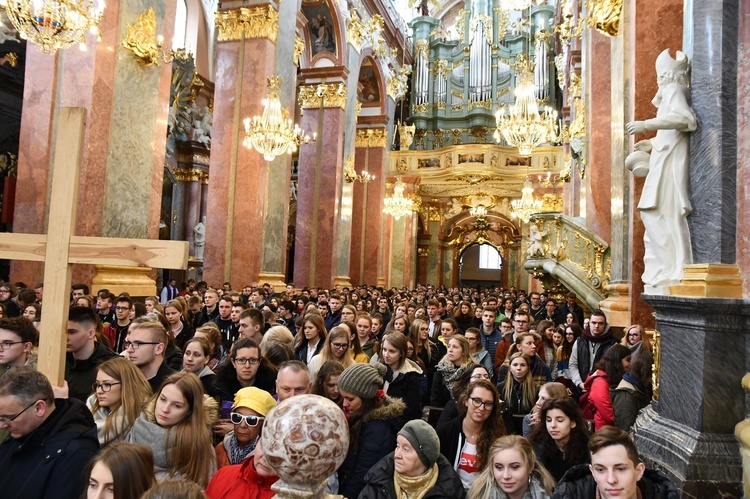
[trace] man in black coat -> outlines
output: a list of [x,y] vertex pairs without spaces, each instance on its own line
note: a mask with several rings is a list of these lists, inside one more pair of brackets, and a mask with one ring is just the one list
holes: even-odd
[[83,403],[93,393],[92,386],[96,379],[99,364],[118,355],[101,342],[96,341],[96,330],[99,320],[95,311],[87,307],[76,307],[70,307],[67,326],[66,345],[66,361],[65,378],[68,383],[70,397],[80,399]]
[[8,429],[9,436],[0,444],[0,490],[5,499],[38,498],[77,498],[83,495],[87,478],[85,471],[87,464],[99,449],[96,428],[92,415],[84,403],[76,399],[55,399],[50,383],[44,375],[29,367],[20,367],[9,372],[0,379],[0,427]]
[[579,325],[583,328],[584,315],[584,311],[577,303],[577,295],[570,291],[566,296],[566,303],[558,307],[556,311],[555,320],[556,324],[566,324],[566,317],[568,313],[572,313],[576,318]]
[[626,432],[614,426],[606,426],[590,438],[588,445],[591,456],[591,464],[573,467],[563,476],[552,499],[637,499],[679,499],[679,492],[666,476],[655,470],[648,470],[639,458],[637,450],[632,440]]

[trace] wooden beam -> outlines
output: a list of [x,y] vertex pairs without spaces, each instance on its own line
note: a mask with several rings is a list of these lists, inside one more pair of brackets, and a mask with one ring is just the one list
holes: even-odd
[[51,190],[47,239],[48,246],[56,249],[46,253],[44,273],[44,281],[45,290],[43,315],[40,327],[40,339],[38,369],[55,385],[63,385],[64,379],[68,312],[71,281],[71,266],[69,262],[69,241],[74,228],[77,203],[77,190],[79,178],[79,167],[83,145],[86,111],[82,108],[61,108],[56,128],[55,151],[51,175]]
[[0,258],[12,260],[35,261],[43,262],[45,258],[47,235],[25,234],[4,232],[0,234]]

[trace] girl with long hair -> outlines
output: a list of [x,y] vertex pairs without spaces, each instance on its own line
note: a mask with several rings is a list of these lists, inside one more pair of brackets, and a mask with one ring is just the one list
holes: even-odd
[[650,352],[643,351],[631,362],[629,371],[623,375],[622,379],[616,388],[611,393],[612,404],[614,412],[616,427],[628,432],[633,425],[640,410],[647,406],[650,402],[653,394],[652,389],[652,371],[653,357]]
[[324,363],[332,360],[341,363],[345,368],[355,363],[351,353],[350,329],[341,324],[331,329],[319,354],[315,355],[308,364],[311,378],[315,378],[317,372]]
[[109,497],[113,497],[117,499],[139,499],[155,483],[153,455],[149,447],[125,442],[116,442],[106,447],[95,456],[89,466],[88,473],[87,499],[103,499]]
[[568,397],[568,393],[564,384],[556,382],[552,382],[544,384],[538,391],[538,398],[531,412],[524,417],[523,422],[523,436],[529,438],[533,429],[540,421],[540,414],[542,405],[548,400],[554,398],[563,398]]
[[484,347],[481,340],[481,333],[479,329],[471,327],[466,330],[464,334],[469,344],[471,353],[475,361],[485,367],[488,372],[493,372],[493,360],[490,358],[489,353]]
[[319,353],[322,349],[326,339],[327,333],[324,321],[321,315],[312,315],[305,316],[302,322],[302,331],[296,335],[296,339],[293,348],[296,358],[308,365],[312,358]]
[[449,340],[447,353],[440,361],[436,367],[435,374],[433,380],[430,405],[436,407],[443,408],[451,398],[451,392],[454,384],[461,376],[466,369],[476,364],[476,362],[471,355],[468,341],[463,335],[457,335]]
[[447,348],[449,342],[451,338],[459,332],[458,326],[455,320],[448,318],[440,322],[440,334],[438,339]]
[[506,434],[502,418],[500,417],[501,407],[500,398],[493,384],[489,380],[480,379],[472,382],[459,398],[458,403],[460,414],[451,421],[438,427],[437,432],[440,442],[441,453],[447,458],[461,479],[465,489],[469,489],[481,470],[489,463],[489,451],[492,441]]
[[611,401],[610,390],[616,388],[625,373],[630,369],[631,350],[621,344],[615,344],[608,349],[600,361],[596,364],[594,372],[590,374],[584,383],[585,392],[580,401],[586,419],[594,419],[595,431],[609,425],[615,425],[615,417]]
[[457,324],[459,331],[464,334],[468,328],[472,327],[474,309],[469,301],[461,301],[455,309],[453,317]]
[[202,326],[197,328],[193,338],[203,338],[209,343],[211,352],[208,367],[215,371],[217,371],[219,367],[223,366],[226,360],[226,353],[223,347],[221,335],[219,328],[215,323],[207,323]]
[[341,407],[343,403],[343,399],[338,388],[338,382],[339,376],[343,373],[344,368],[339,362],[333,361],[328,361],[322,365],[317,374],[312,385],[312,393],[329,399]]
[[511,345],[508,351],[506,361],[499,367],[497,380],[498,384],[502,383],[507,375],[510,365],[510,359],[515,353],[520,352],[527,356],[529,360],[529,368],[537,388],[548,382],[552,381],[551,373],[549,369],[542,359],[538,356],[536,346],[537,338],[535,334],[531,333],[521,333],[516,335],[515,339],[515,343]]
[[508,433],[522,435],[523,419],[532,410],[537,397],[537,392],[533,377],[530,370],[528,357],[519,351],[509,357],[509,374],[498,387],[501,397],[504,402],[504,408],[503,417]]
[[404,420],[407,421],[421,417],[420,377],[422,376],[422,369],[415,363],[407,358],[407,337],[397,332],[392,332],[383,337],[380,360],[388,368],[384,380],[384,391],[390,398],[400,398],[405,404]]
[[203,338],[192,338],[186,342],[184,346],[182,371],[191,372],[195,374],[199,377],[205,393],[211,396],[218,395],[213,386],[216,376],[209,366],[209,362],[211,359],[211,348],[208,342]]
[[515,435],[507,435],[495,440],[490,449],[490,461],[477,478],[468,493],[468,499],[548,499],[555,487],[555,481],[542,463],[537,460],[531,445],[525,438]]
[[577,338],[583,334],[580,326],[575,324],[560,326],[564,328],[563,344],[557,349],[557,381],[561,382],[569,388],[573,389],[574,387],[569,367],[569,360],[572,353],[573,346]]
[[130,361],[125,358],[118,356],[99,364],[96,380],[92,387],[93,393],[86,402],[94,417],[96,423],[99,442],[101,446],[123,439],[138,418],[145,404],[152,395],[151,387],[142,372]]
[[185,344],[195,335],[195,329],[184,320],[184,314],[181,304],[175,300],[169,300],[164,306],[164,315],[169,326],[169,330],[173,336],[176,346],[184,351]]
[[557,370],[557,359],[556,350],[553,339],[554,329],[554,321],[541,320],[537,325],[536,328],[537,335],[541,336],[542,352],[539,352],[540,356],[544,361],[552,374]]
[[589,454],[587,446],[589,436],[586,428],[586,424],[577,403],[572,397],[548,399],[542,406],[540,414],[540,423],[533,430],[531,436],[531,442],[538,460],[543,464],[552,475],[556,482],[560,480],[567,470],[574,466],[590,462]]
[[370,357],[363,350],[359,339],[357,327],[353,321],[343,321],[339,324],[349,330],[350,346],[350,353],[354,361],[358,363],[366,363],[370,361]]
[[438,427],[459,415],[458,402],[457,402],[461,395],[468,387],[472,382],[481,379],[491,381],[491,371],[480,364],[475,364],[470,368],[465,370],[461,377],[454,385],[452,393],[452,397],[448,402],[441,413],[436,425]]
[[394,316],[387,326],[385,332],[388,333],[397,332],[405,335],[409,335],[410,322],[408,316],[405,314],[394,314]]
[[128,435],[127,442],[149,445],[154,456],[154,467],[157,477],[184,477],[202,486],[206,486],[216,467],[216,460],[211,440],[211,427],[218,417],[216,402],[204,395],[199,379],[192,373],[180,372],[169,376],[141,413]]
[[341,321],[349,321],[353,322],[356,318],[357,311],[355,306],[351,305],[352,304],[348,304],[341,307]]
[[430,405],[430,400],[436,366],[442,357],[442,353],[439,346],[430,339],[429,334],[429,324],[424,319],[414,319],[411,324],[409,335],[415,347],[415,354],[420,359],[422,368],[426,376],[427,384],[427,389],[422,399],[422,406]]
[[633,362],[641,352],[651,352],[651,347],[649,339],[645,332],[643,326],[635,324],[637,325],[631,325],[625,328],[624,335],[622,339],[621,344],[627,347],[631,350],[631,359]]

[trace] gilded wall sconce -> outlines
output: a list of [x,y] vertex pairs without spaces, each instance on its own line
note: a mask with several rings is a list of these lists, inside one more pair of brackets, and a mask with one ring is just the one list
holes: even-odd
[[156,18],[154,9],[151,8],[141,13],[137,21],[132,26],[128,23],[125,37],[121,43],[124,48],[130,50],[134,55],[138,63],[143,66],[159,65],[160,61],[167,63],[171,63],[173,59],[172,54],[165,53],[162,49],[163,37],[156,35]]

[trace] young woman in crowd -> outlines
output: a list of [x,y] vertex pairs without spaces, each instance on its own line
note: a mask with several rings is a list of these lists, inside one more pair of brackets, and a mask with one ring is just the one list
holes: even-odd
[[468,494],[468,499],[549,499],[555,486],[555,481],[547,470],[537,459],[530,444],[525,438],[515,435],[508,435],[495,440],[490,449],[490,461],[475,481]]
[[268,350],[275,344],[283,344],[290,348],[292,348],[294,344],[294,337],[287,327],[282,325],[276,325],[269,328],[264,334],[259,346],[260,346],[262,356],[267,357]]
[[409,333],[410,322],[408,316],[405,314],[394,314],[393,318],[386,328],[386,333],[397,332],[403,335],[408,335]]
[[506,360],[498,371],[498,377],[497,379],[498,385],[502,383],[507,375],[510,365],[510,358],[517,352],[523,353],[529,360],[529,369],[534,380],[536,387],[539,388],[545,383],[552,381],[551,373],[549,369],[542,359],[537,355],[536,344],[537,339],[533,333],[521,333],[516,336],[516,342],[509,348]]
[[428,497],[434,499],[453,499],[463,497],[465,493],[462,483],[446,458],[439,453],[439,441],[435,430],[426,422],[418,419],[407,423],[398,434],[395,451],[382,459],[365,475],[366,484],[359,496],[360,499],[395,499]]
[[217,419],[217,408],[214,400],[204,396],[201,384],[195,374],[182,372],[168,377],[135,422],[127,437],[128,442],[146,445],[150,447],[154,457],[154,469],[158,478],[184,477],[202,486],[206,486],[216,467],[216,460],[211,440],[211,427]]
[[382,364],[354,364],[345,370],[338,379],[339,390],[343,398],[343,409],[349,425],[349,447],[346,458],[338,470],[339,489],[338,493],[349,498],[357,498],[365,485],[364,476],[377,462],[395,449],[396,443],[396,434],[399,429],[405,408],[405,404],[401,400],[388,397],[383,392],[384,377],[387,371],[386,366]]
[[354,362],[361,363],[365,363],[369,362],[370,358],[362,349],[357,332],[357,327],[353,321],[342,321],[340,325],[348,329],[350,341],[350,353]]
[[324,321],[322,316],[310,314],[303,319],[302,334],[297,334],[294,346],[294,352],[297,359],[303,362],[307,365],[312,359],[316,355],[321,351],[325,342],[327,334]]
[[593,419],[596,432],[603,427],[616,424],[611,401],[610,390],[616,388],[623,376],[630,369],[630,350],[623,345],[615,344],[608,349],[600,361],[596,364],[594,372],[590,374],[584,383],[585,393],[581,400],[581,405],[583,409],[584,419]]
[[575,323],[570,325],[564,325],[564,337],[562,345],[558,349],[557,354],[558,368],[558,374],[557,381],[564,383],[567,387],[571,389],[575,388],[572,381],[572,377],[569,368],[569,361],[575,341],[582,333],[581,327]]
[[542,320],[537,324],[536,329],[537,334],[541,337],[542,351],[538,352],[551,372],[552,373],[556,372],[557,356],[553,338],[554,330],[554,322],[545,320]]
[[338,388],[338,383],[339,377],[345,368],[338,362],[334,361],[328,361],[322,365],[314,379],[312,387],[312,393],[329,399],[341,407],[343,403],[343,399]]
[[576,401],[570,397],[547,400],[542,406],[540,414],[540,423],[532,430],[531,441],[537,458],[552,475],[556,482],[560,480],[567,470],[574,466],[590,462],[587,446],[588,436],[584,419]]
[[532,410],[537,397],[537,391],[530,370],[528,357],[519,351],[509,357],[509,374],[498,387],[500,395],[504,402],[503,418],[508,433],[522,436],[523,419]]
[[472,305],[467,301],[461,301],[455,310],[453,317],[457,324],[458,328],[461,333],[465,334],[468,328],[472,327],[473,317],[473,313],[474,311]]
[[484,347],[481,341],[481,333],[479,329],[471,327],[466,330],[464,334],[469,344],[471,355],[477,363],[482,365],[486,368],[488,372],[493,372],[493,359],[490,358],[489,353]]
[[565,324],[568,325],[574,324],[578,324],[578,320],[577,316],[573,313],[568,312],[565,319]]
[[95,456],[89,467],[86,499],[141,499],[142,495],[155,483],[153,454],[148,446],[120,442],[116,442],[106,447]]
[[183,315],[183,310],[181,304],[175,300],[169,300],[164,307],[164,315],[169,326],[169,330],[173,337],[178,348],[184,351],[185,345],[195,334],[195,329],[184,320]]
[[616,427],[628,432],[633,425],[640,410],[647,406],[650,402],[652,397],[652,371],[653,357],[650,352],[643,351],[631,362],[629,371],[623,375],[622,379],[615,389],[610,392]]
[[217,393],[213,386],[216,376],[209,366],[209,362],[211,359],[211,347],[205,339],[201,338],[192,338],[186,342],[184,346],[182,371],[191,372],[198,376],[202,384],[205,393],[211,396],[216,396]]
[[440,324],[440,335],[437,339],[447,348],[449,342],[451,338],[459,332],[458,327],[454,319],[448,318],[449,319],[442,320]]
[[260,354],[260,349],[254,340],[247,338],[242,338],[233,345],[230,354],[230,359],[218,373],[214,385],[219,394],[221,420],[214,429],[217,434],[222,437],[233,429],[229,416],[235,395],[241,388],[254,386],[275,395],[276,372]]
[[234,402],[231,409],[230,420],[233,426],[233,430],[227,433],[215,449],[218,467],[241,464],[243,460],[251,456],[260,438],[265,418],[270,410],[276,406],[276,400],[266,391],[253,387],[248,387],[240,390],[236,393]]
[[429,338],[429,327],[427,322],[422,319],[414,319],[411,324],[409,335],[415,346],[415,354],[420,359],[422,368],[427,380],[427,390],[422,399],[422,406],[430,405],[430,401],[435,370],[438,363],[442,357],[442,353],[438,345]]
[[368,358],[368,363],[373,354],[373,346],[374,342],[372,334],[372,318],[368,313],[364,312],[358,314],[355,324],[359,343],[363,352]]
[[568,396],[567,390],[564,384],[556,382],[551,382],[543,385],[538,391],[538,398],[531,412],[523,418],[523,424],[522,433],[525,438],[529,438],[534,427],[540,423],[540,419],[541,407],[547,400],[555,398],[563,398]]
[[482,319],[483,307],[479,305],[474,308],[472,321],[471,326],[480,329],[483,325]]
[[31,303],[25,307],[22,313],[22,316],[32,322],[35,328],[39,329],[39,325],[41,318],[41,305],[36,303]]
[[384,380],[384,391],[390,398],[399,398],[405,403],[404,420],[408,421],[421,417],[420,378],[422,374],[422,370],[418,365],[407,358],[407,337],[400,333],[395,332],[384,335],[382,343],[380,361],[388,367]]
[[465,337],[461,335],[456,335],[449,341],[447,352],[437,365],[433,380],[430,405],[436,407],[443,408],[451,398],[451,392],[454,384],[461,376],[465,370],[476,364],[476,362],[471,355],[469,344]]
[[651,348],[649,340],[645,333],[645,331],[643,327],[639,325],[632,325],[625,328],[625,335],[624,335],[621,343],[631,350],[631,360],[635,360],[638,355],[642,352],[650,352]]
[[351,351],[350,329],[345,325],[341,324],[331,329],[320,352],[308,363],[311,378],[315,378],[317,372],[324,363],[330,361],[335,361],[341,363],[345,368],[355,363]]
[[277,493],[270,488],[279,479],[265,458],[260,440],[251,455],[242,461],[241,465],[235,466],[226,466],[218,470],[206,489],[206,495],[211,499],[272,499]]
[[202,326],[197,328],[193,338],[203,338],[209,343],[211,350],[210,359],[208,365],[212,370],[217,371],[226,361],[226,353],[223,348],[221,334],[216,323],[207,323]]
[[443,424],[450,421],[459,415],[458,401],[463,393],[473,381],[482,379],[491,381],[491,372],[487,368],[480,364],[476,364],[466,370],[454,385],[452,393],[452,397],[448,402],[441,413],[437,423],[435,426],[439,427]]
[[130,361],[123,357],[118,356],[99,364],[95,382],[92,388],[93,393],[87,400],[87,404],[93,415],[97,428],[98,438],[101,446],[123,439],[138,418],[145,404],[152,395],[151,387],[142,372]]
[[489,451],[492,441],[506,434],[501,415],[501,403],[496,389],[490,381],[481,379],[472,382],[459,398],[458,406],[461,413],[451,421],[438,427],[437,431],[440,441],[440,450],[459,475],[465,489],[469,489],[479,473],[489,461]]

